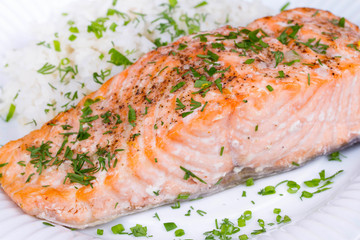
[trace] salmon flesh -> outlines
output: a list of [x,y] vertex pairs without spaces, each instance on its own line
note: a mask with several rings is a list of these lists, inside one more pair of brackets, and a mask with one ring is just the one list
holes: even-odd
[[329,12],[310,8],[298,8],[282,12],[276,16],[258,19],[245,28],[226,26],[216,30],[183,37],[173,43],[149,52],[128,68],[105,83],[101,88],[82,99],[76,107],[60,114],[40,128],[18,140],[9,142],[0,149],[0,182],[3,189],[24,212],[68,227],[83,228],[103,223],[124,215],[177,201],[178,197],[191,199],[206,194],[217,192],[240,183],[250,177],[257,178],[292,169],[319,155],[327,154],[359,139],[360,127],[360,63],[359,28],[350,22]]

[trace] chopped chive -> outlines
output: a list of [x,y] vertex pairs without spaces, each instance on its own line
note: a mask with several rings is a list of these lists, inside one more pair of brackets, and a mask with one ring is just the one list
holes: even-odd
[[285,11],[283,10],[287,10],[286,9],[290,4],[290,2],[287,2],[286,4],[281,7],[280,12]]
[[204,2],[201,2],[195,6],[194,7],[194,8],[198,8],[204,6],[208,4],[206,1],[202,1]]
[[42,221],[43,225],[47,226],[56,227],[52,224],[47,222],[43,222]]
[[246,64],[250,64],[254,62],[256,60],[254,59],[248,59],[243,63]]
[[272,86],[271,85],[267,85],[266,87],[270,93],[271,92],[274,90]]
[[181,114],[182,118],[184,118],[194,112],[192,111],[187,111],[189,112],[185,112]]
[[284,53],[280,51],[275,51],[277,52],[272,52],[274,53],[275,61],[276,61],[275,68],[279,65],[278,64],[282,62],[284,58]]
[[198,210],[196,212],[201,216],[203,216],[208,213],[202,210]]
[[132,105],[128,105],[129,110],[128,113],[128,122],[129,122],[131,126],[135,127],[137,125],[135,124],[136,118],[136,114],[135,110],[130,106]]
[[208,103],[208,101],[206,101],[201,110],[201,112],[203,112],[205,108]]
[[15,112],[16,108],[16,107],[15,105],[11,103],[11,105],[10,105],[8,113],[5,120],[7,122],[9,122],[13,116]]
[[53,42],[55,51],[56,51],[60,52],[61,50],[60,46],[60,42],[58,40],[54,40]]
[[222,146],[220,152],[220,156],[222,156],[224,151],[224,146]]
[[152,217],[155,218],[157,218],[160,222],[160,218],[158,214],[158,213],[154,213],[156,214]]
[[196,179],[205,184],[207,184],[206,182],[197,176],[189,170],[181,166],[180,165],[180,169],[184,171],[185,173],[184,178],[182,179],[187,180],[190,178],[188,177],[192,177]]
[[308,84],[310,87],[310,76],[309,72],[307,76],[308,80]]

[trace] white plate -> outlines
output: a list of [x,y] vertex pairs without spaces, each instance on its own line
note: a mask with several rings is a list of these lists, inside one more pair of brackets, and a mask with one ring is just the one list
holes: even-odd
[[[49,227],[43,225],[42,221],[25,214],[0,190],[0,239],[34,239],[38,240],[47,239],[91,239],[96,236],[96,228],[104,229],[104,235],[100,238],[109,239],[131,239],[126,235],[112,235],[110,227],[121,222],[128,229],[137,224],[148,226],[148,234],[153,235],[153,239],[175,239],[174,231],[166,232],[163,225],[164,222],[175,222],[179,228],[184,229],[186,234],[181,239],[205,239],[203,233],[216,227],[213,220],[227,218],[236,223],[236,219],[246,210],[250,209],[253,213],[253,218],[246,229],[240,232],[245,233],[258,228],[256,220],[261,217],[266,223],[275,222],[275,216],[272,212],[274,208],[282,208],[282,215],[289,215],[292,219],[291,223],[281,226],[267,226],[268,232],[257,237],[264,240],[293,240],[297,239],[316,240],[360,239],[360,163],[358,159],[360,155],[360,145],[342,152],[347,157],[341,162],[330,162],[324,157],[320,157],[303,167],[290,172],[259,180],[251,187],[239,186],[209,197],[195,201],[182,203],[180,209],[172,209],[168,206],[161,207],[118,219],[110,223],[80,231],[72,231],[61,226]],[[42,21],[55,13],[59,13],[70,0],[64,1],[47,1],[35,0],[30,3],[24,0],[12,1],[0,1],[0,23],[5,20],[13,22],[13,26],[0,25],[0,50],[12,47],[18,47],[26,43],[31,37],[27,28],[35,22]],[[257,194],[260,189],[268,185],[275,185],[283,180],[293,180],[299,183],[318,177],[318,172],[325,169],[327,176],[343,168],[344,172],[336,177],[332,189],[316,195],[310,199],[299,200],[300,194],[288,194],[284,185],[279,187],[276,194],[267,196],[261,196]],[[336,0],[327,1],[319,0],[308,0],[298,1],[292,0],[290,7],[306,6],[329,10],[338,15],[343,16],[359,25],[360,21],[360,1],[348,0],[344,1]],[[16,123],[6,124],[0,121],[0,143],[20,137],[24,134],[21,129]],[[280,9],[287,1],[262,1],[273,9]],[[199,208],[207,212],[206,216],[201,216],[196,213]],[[189,217],[183,216],[191,207],[195,208]],[[161,218],[160,222],[153,217],[156,212]],[[242,191],[247,191],[247,197],[242,197]]]

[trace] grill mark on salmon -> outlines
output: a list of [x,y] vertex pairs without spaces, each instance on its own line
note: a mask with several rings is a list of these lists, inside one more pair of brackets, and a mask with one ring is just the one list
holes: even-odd
[[[61,113],[41,128],[18,140],[10,142],[0,149],[0,182],[3,189],[26,213],[67,226],[81,228],[106,222],[120,216],[176,201],[179,194],[190,194],[190,198],[213,193],[238,184],[250,177],[258,178],[293,169],[293,162],[302,164],[319,155],[325,154],[357,141],[360,130],[360,116],[359,52],[356,47],[360,39],[359,28],[346,20],[344,28],[335,23],[340,19],[329,12],[307,8],[299,8],[282,12],[277,16],[258,19],[244,28],[223,27],[214,31],[184,37],[171,44],[148,53],[131,66],[105,83],[101,88],[82,99],[74,109]],[[49,141],[49,153],[54,158],[39,169],[35,165],[29,149],[44,146]],[[79,170],[92,168],[99,169],[88,173],[83,173],[82,184],[67,176],[75,171],[76,159],[79,155],[86,159]],[[192,94],[201,89],[194,86],[195,80],[201,80],[201,76],[206,76],[204,80],[213,82],[207,93]],[[261,45],[261,49],[245,49],[246,57],[240,45],[245,40]],[[276,51],[282,52],[285,58],[277,64],[274,55]],[[172,94],[171,89],[182,81],[186,83]],[[254,37],[262,40],[251,39],[249,33],[261,29]],[[65,136],[60,134],[73,132],[64,146]],[[177,99],[184,105],[184,109],[177,110]],[[79,132],[82,127],[84,136],[89,133],[86,139],[81,139]],[[96,117],[88,123],[81,123],[85,118]],[[277,39],[285,31],[287,36],[285,40]],[[210,66],[220,72],[209,74]],[[187,44],[186,49],[178,50],[180,44]],[[296,36],[288,37],[298,27]],[[62,125],[70,125],[71,129],[64,130]],[[132,108],[135,112],[136,122],[131,114]],[[181,114],[194,111],[184,118]],[[224,43],[215,48],[212,43]],[[245,63],[249,58],[254,60],[249,64]],[[215,81],[221,78],[221,87]],[[291,64],[285,65],[295,59],[300,59]],[[227,35],[229,39],[218,40]],[[53,165],[56,160],[64,162]],[[26,166],[18,165],[21,160]]]

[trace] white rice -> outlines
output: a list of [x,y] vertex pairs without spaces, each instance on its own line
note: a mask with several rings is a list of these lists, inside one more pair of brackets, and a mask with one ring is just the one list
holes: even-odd
[[[154,48],[154,40],[160,38],[162,42],[172,42],[171,36],[169,32],[162,33],[156,29],[164,20],[153,22],[168,6],[160,6],[168,1],[161,0],[152,1],[144,0],[119,0],[114,8],[111,0],[98,0],[94,1],[76,1],[64,11],[67,15],[59,14],[40,26],[34,25],[32,32],[35,39],[22,48],[5,52],[5,57],[0,60],[1,67],[6,75],[5,85],[0,90],[0,117],[6,119],[11,104],[16,105],[15,115],[10,121],[17,121],[21,124],[27,124],[29,130],[37,128],[60,112],[76,104],[83,96],[99,88],[100,84],[93,82],[93,72],[100,73],[101,70],[111,72],[105,79],[106,80],[123,70],[123,66],[117,66],[108,62],[110,58],[109,51],[113,47],[133,62]],[[186,16],[198,19],[195,25],[199,24],[200,30],[210,30],[226,24],[234,26],[244,26],[255,19],[272,13],[269,9],[264,7],[260,1],[208,0],[206,5],[194,8],[201,0],[180,0],[171,16],[177,22],[178,26],[188,34],[188,28],[183,20]],[[71,79],[71,73],[60,83],[59,71],[46,75],[36,72],[46,63],[58,66],[63,58],[69,59],[69,66],[73,67],[77,66],[78,74]],[[106,17],[110,18],[104,23],[107,29],[99,40],[92,32],[87,32],[88,24],[100,17]],[[106,16],[107,12],[111,7],[131,16],[131,22],[124,27],[124,19],[116,15]],[[76,40],[70,41],[69,21],[73,21],[75,26],[79,29]],[[53,40],[59,40],[61,52],[54,50]],[[109,27],[114,21],[118,26],[115,32],[111,31]],[[50,44],[50,48],[36,44],[43,41]],[[142,17],[134,13],[141,13],[147,16]],[[103,59],[98,58],[101,54],[105,55]],[[78,97],[73,97],[76,91]],[[13,98],[18,94],[17,99]]]

